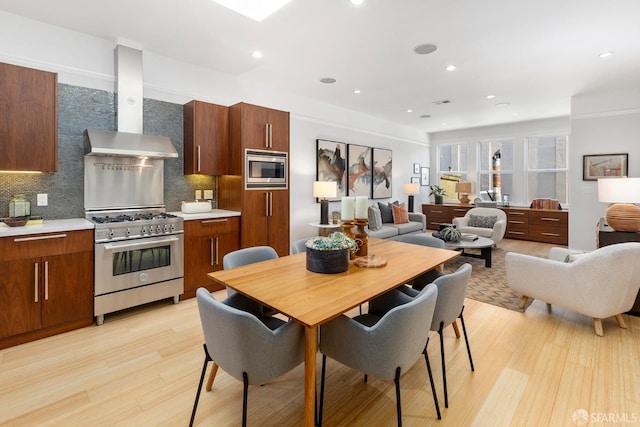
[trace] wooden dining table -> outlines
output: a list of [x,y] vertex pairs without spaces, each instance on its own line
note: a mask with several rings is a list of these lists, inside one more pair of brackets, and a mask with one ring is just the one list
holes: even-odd
[[335,274],[314,273],[306,269],[306,254],[302,253],[207,274],[214,282],[233,289],[265,305],[302,324],[305,328],[305,385],[304,416],[305,426],[313,426],[315,410],[316,358],[318,347],[318,330],[319,326],[364,303],[429,271],[458,256],[460,252],[380,239],[369,239],[368,253],[386,259],[387,265],[376,268],[362,268],[351,262],[348,271]]

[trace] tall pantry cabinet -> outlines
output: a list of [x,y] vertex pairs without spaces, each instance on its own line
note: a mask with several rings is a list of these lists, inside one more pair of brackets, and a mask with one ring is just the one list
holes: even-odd
[[218,181],[219,189],[218,206],[223,209],[237,210],[242,212],[241,231],[241,248],[264,245],[272,246],[280,256],[289,255],[289,234],[290,214],[289,189],[245,189],[245,148],[289,152],[289,113],[246,103],[240,103],[229,107],[229,171],[230,175],[221,176]]

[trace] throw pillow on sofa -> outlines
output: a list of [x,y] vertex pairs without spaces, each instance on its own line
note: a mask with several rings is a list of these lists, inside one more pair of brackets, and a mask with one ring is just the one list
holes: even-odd
[[393,216],[392,209],[390,205],[386,203],[378,202],[379,212],[380,210],[382,221],[382,223],[393,223]]
[[469,225],[470,227],[489,228],[493,228],[497,220],[497,216],[483,216],[470,214]]
[[391,205],[393,216],[393,223],[398,224],[409,223],[408,211],[406,205],[403,203],[398,206],[394,204]]
[[382,219],[381,212],[377,206],[373,205],[368,207],[368,228],[373,231],[379,230],[382,226]]

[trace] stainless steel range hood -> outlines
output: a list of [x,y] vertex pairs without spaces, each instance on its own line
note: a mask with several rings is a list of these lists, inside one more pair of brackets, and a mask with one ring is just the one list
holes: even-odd
[[132,157],[162,159],[178,157],[178,153],[168,137],[143,134],[143,90],[142,51],[120,45],[115,48],[115,56],[117,105],[117,131],[86,129],[85,150],[85,155]]

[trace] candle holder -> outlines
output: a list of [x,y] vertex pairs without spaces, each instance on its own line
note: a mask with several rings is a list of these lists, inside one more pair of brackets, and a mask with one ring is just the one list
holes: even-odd
[[[353,232],[354,222],[353,220],[341,220],[341,224],[340,224],[343,230],[343,233],[345,236],[355,240],[355,236]],[[354,259],[355,257],[355,253],[350,251],[349,250],[350,258],[350,259]]]
[[356,256],[368,256],[368,235],[365,228],[368,224],[368,219],[364,218],[364,219],[357,218],[355,221],[356,230],[354,234],[354,238],[358,247],[356,252]]

